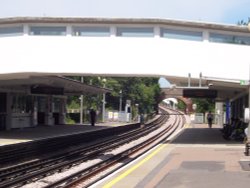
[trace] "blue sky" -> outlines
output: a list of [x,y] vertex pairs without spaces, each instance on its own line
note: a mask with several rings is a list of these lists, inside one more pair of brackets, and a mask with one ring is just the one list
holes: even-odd
[[250,8],[250,0],[0,0],[0,17],[31,16],[45,16],[68,17],[105,17],[132,18],[130,17],[139,18],[163,18],[210,22],[231,24],[235,24],[240,20],[247,20],[250,15],[249,6]]

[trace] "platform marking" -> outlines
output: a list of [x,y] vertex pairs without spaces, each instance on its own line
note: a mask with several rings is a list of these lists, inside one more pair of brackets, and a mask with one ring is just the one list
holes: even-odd
[[154,151],[149,155],[137,164],[126,171],[116,178],[110,182],[103,186],[103,188],[110,188],[115,184],[127,176],[142,165],[143,164],[149,160],[155,155],[159,152],[165,147],[169,145],[170,144],[160,144],[160,146]]

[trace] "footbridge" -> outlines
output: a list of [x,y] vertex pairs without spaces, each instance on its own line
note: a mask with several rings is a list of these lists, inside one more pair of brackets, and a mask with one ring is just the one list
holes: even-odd
[[0,19],[0,46],[2,66],[0,72],[0,79],[7,79],[12,77],[12,74],[17,74],[13,77],[25,77],[36,74],[70,75],[74,74],[81,75],[104,75],[135,76],[139,75],[146,76],[162,76],[187,77],[188,73],[197,78],[201,72],[203,76],[210,77],[249,80],[249,65],[250,33],[247,26],[241,26],[196,22],[174,20],[156,19],[129,19],[83,18],[62,18],[40,17],[19,17],[17,18],[4,18]]

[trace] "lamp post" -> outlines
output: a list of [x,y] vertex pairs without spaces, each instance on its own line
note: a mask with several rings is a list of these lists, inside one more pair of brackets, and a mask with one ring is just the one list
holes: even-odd
[[[106,98],[105,100],[106,96],[106,93],[103,93],[103,98],[102,103],[103,101],[102,108],[102,122],[105,122],[105,110]],[[107,87],[106,86],[106,79],[102,79],[103,84],[103,88]]]
[[137,103],[135,104],[136,108],[136,115],[138,119],[137,123],[138,122],[140,122],[139,108],[139,104]]
[[119,112],[123,111],[122,110],[122,91],[121,89],[119,93],[120,95],[119,108]]
[[[250,110],[250,86],[248,82],[248,101],[249,99],[248,103],[248,107]],[[250,122],[249,120],[248,126],[248,130],[247,137],[249,143],[250,140]],[[250,31],[250,21],[247,26],[249,31]],[[250,64],[249,66],[249,83],[250,81]],[[249,116],[250,118],[250,115]]]
[[[83,124],[83,95],[81,95],[80,98],[80,124]],[[81,81],[83,84],[83,77],[81,77]]]

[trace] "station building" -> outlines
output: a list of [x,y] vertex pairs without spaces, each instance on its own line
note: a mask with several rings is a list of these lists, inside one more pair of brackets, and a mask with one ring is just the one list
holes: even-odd
[[107,89],[97,87],[85,84],[65,77],[57,76],[30,76],[32,77],[25,78],[2,80],[0,82],[0,130],[9,130],[15,128],[35,127],[39,125],[47,125],[51,126],[61,124],[65,124],[66,112],[66,108],[67,96],[74,95],[80,95],[88,93],[93,94],[99,94],[104,93],[108,91]]

